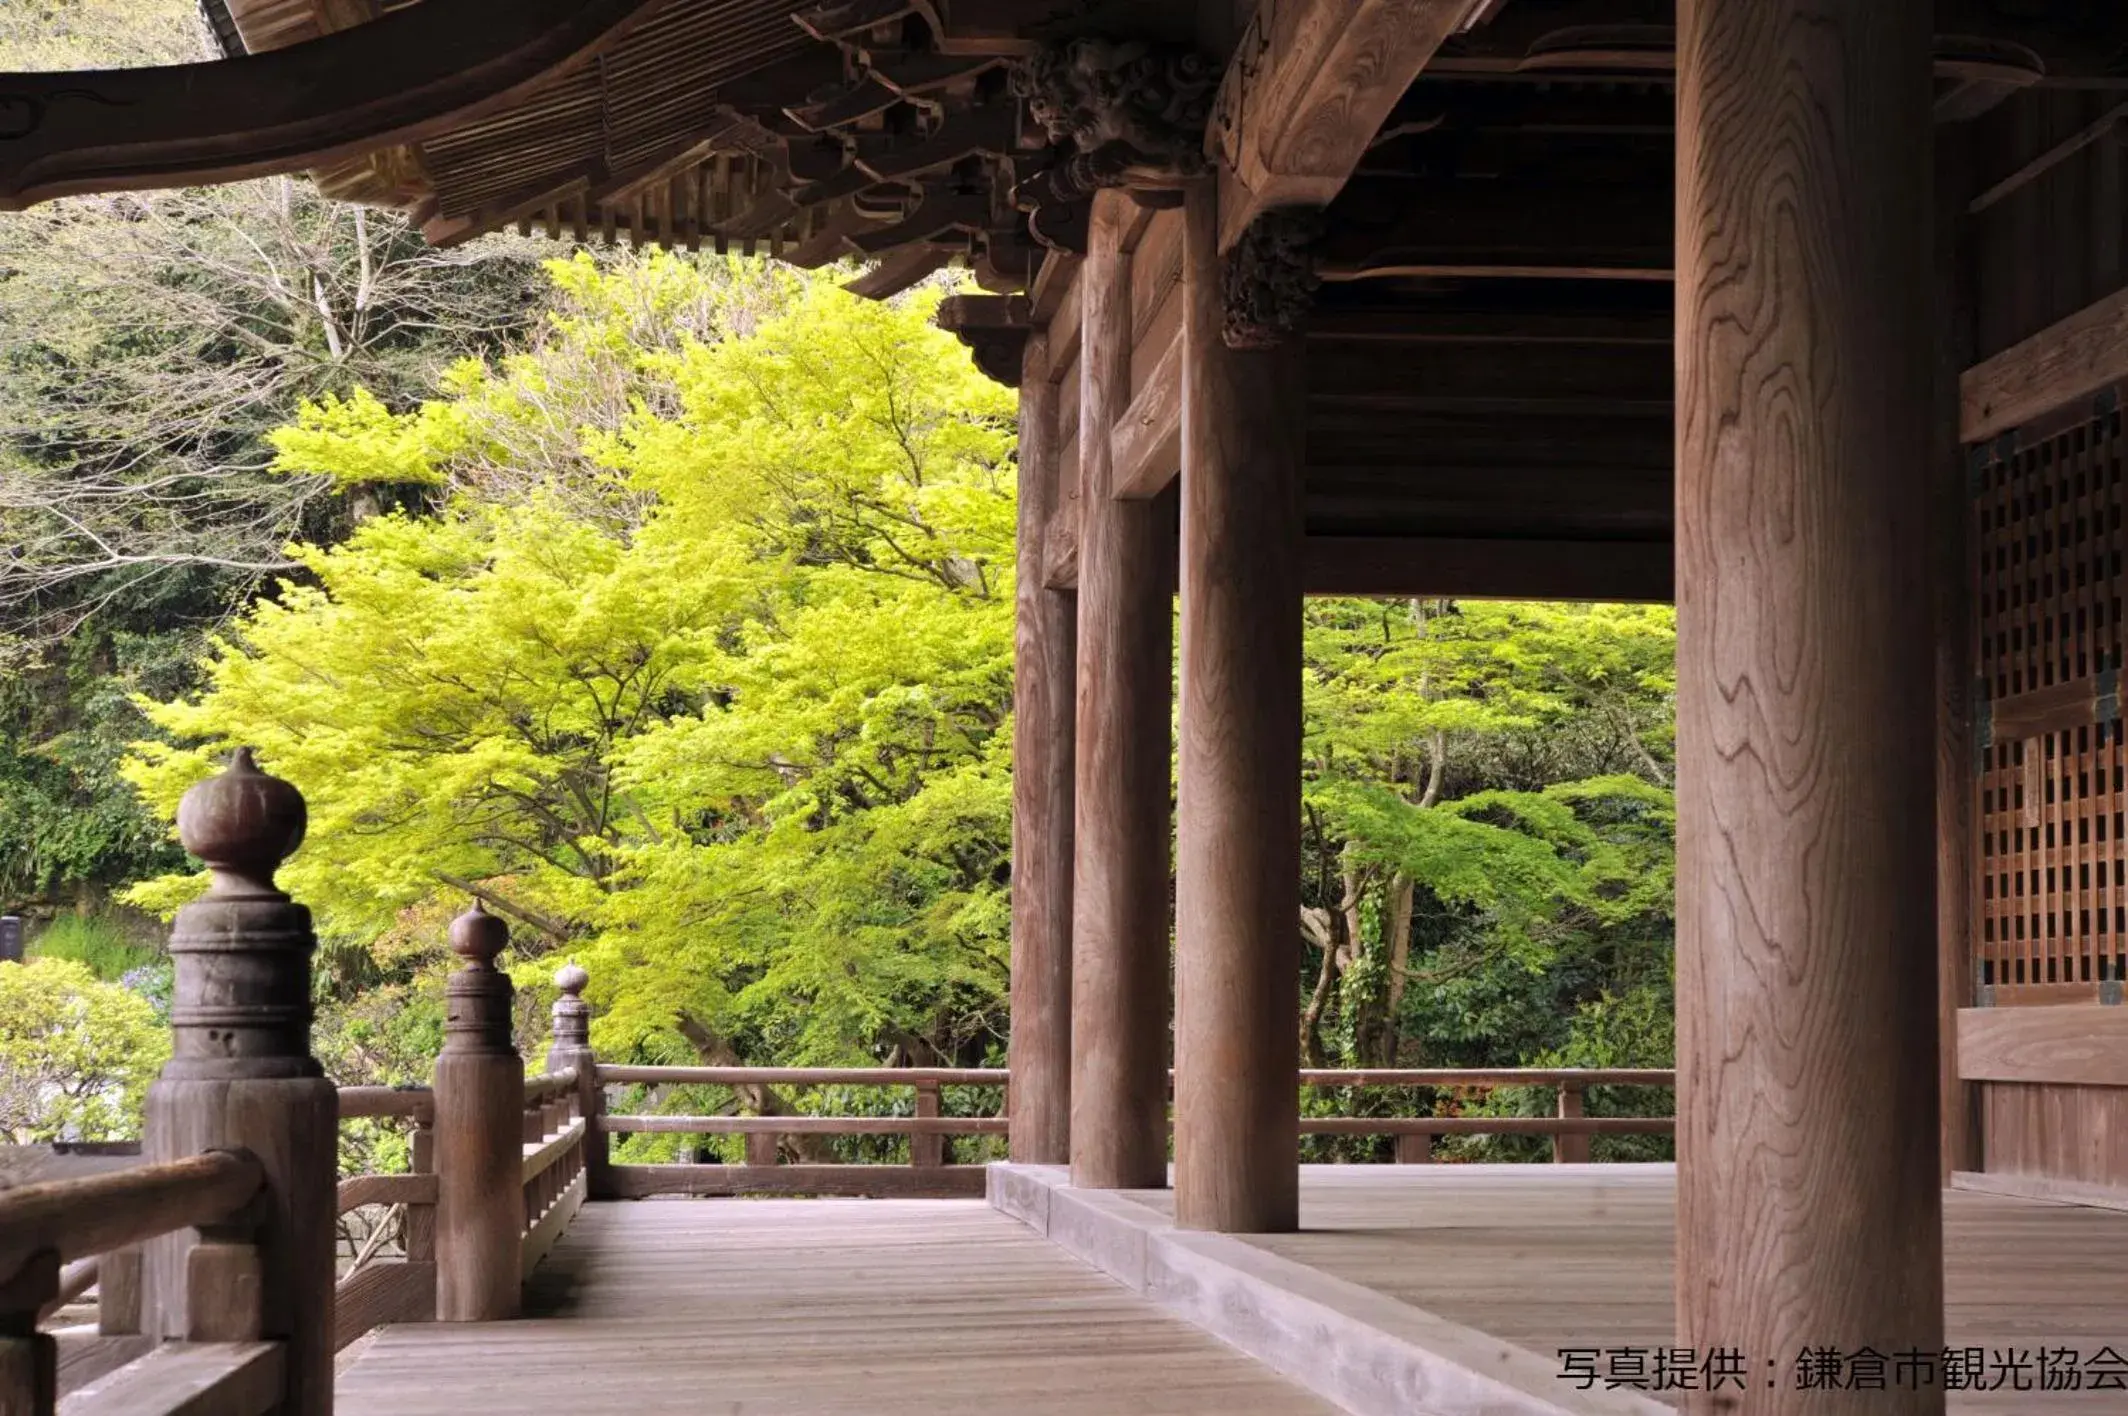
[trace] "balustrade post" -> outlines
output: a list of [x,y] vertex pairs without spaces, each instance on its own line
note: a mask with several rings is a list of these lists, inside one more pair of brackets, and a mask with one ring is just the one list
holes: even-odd
[[446,1037],[434,1071],[438,1200],[436,1215],[437,1319],[448,1322],[487,1321],[516,1317],[520,1308],[521,1249],[525,1223],[522,1128],[525,1106],[523,1064],[511,1037],[512,983],[493,963],[509,942],[506,924],[477,905],[450,926],[451,947],[467,964],[446,981]]
[[[435,1257],[436,1214],[434,1204],[409,1204],[406,1210],[403,1229],[405,1257],[410,1262],[432,1262]],[[435,1174],[435,1136],[433,1121],[418,1121],[411,1137],[410,1174]]]
[[1406,1133],[1396,1136],[1395,1159],[1397,1164],[1416,1164],[1431,1163],[1433,1159],[1432,1151],[1433,1137],[1425,1133]]
[[[312,929],[308,910],[274,886],[274,871],[301,842],[307,821],[304,800],[293,786],[258,770],[248,749],[238,749],[226,771],[187,791],[176,816],[181,841],[210,870],[206,896],[178,911],[169,945],[175,964],[172,1057],[148,1093],[143,1150],[150,1161],[171,1161],[218,1149],[246,1149],[260,1159],[266,1185],[240,1239],[188,1231],[151,1241],[142,1253],[140,1330],[166,1341],[239,1331],[285,1345],[283,1388],[274,1408],[285,1416],[325,1416],[331,1409],[338,1105],[335,1089],[310,1053]],[[124,1287],[123,1264],[112,1275]]]
[[[926,1134],[911,1134],[910,1141],[911,1164],[919,1168],[937,1168],[945,1163],[945,1136],[936,1133]],[[939,1085],[933,1081],[916,1084],[915,1113],[917,1118],[934,1119],[941,1114]]]
[[[1592,1152],[1592,1137],[1585,1133],[1572,1134],[1561,1132],[1553,1136],[1553,1163],[1589,1163]],[[1557,1117],[1564,1119],[1575,1119],[1584,1116],[1584,1091],[1579,1085],[1561,1082],[1557,1090]]]
[[588,972],[579,965],[567,964],[556,973],[555,981],[562,994],[553,1006],[551,1042],[547,1058],[549,1072],[574,1067],[577,1077],[576,1110],[586,1129],[580,1150],[586,1177],[586,1200],[612,1199],[610,1139],[601,1127],[606,1110],[604,1087],[598,1077],[598,1060],[589,1040],[590,1006],[581,996],[589,980]]

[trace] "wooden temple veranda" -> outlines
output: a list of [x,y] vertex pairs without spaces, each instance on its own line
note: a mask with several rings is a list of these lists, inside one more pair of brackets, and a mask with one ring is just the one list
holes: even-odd
[[[450,1032],[431,1089],[336,1091],[308,1055],[309,917],[271,883],[301,833],[301,798],[243,761],[189,798],[180,827],[217,882],[176,924],[175,1058],[153,1094],[143,1157],[13,1156],[0,1167],[0,1414],[736,1412],[2032,1413],[2128,1411],[2128,757],[2122,724],[2124,383],[2128,383],[2128,8],[2108,0],[554,0],[206,0],[223,58],[174,69],[0,76],[0,202],[304,170],[329,194],[405,209],[440,244],[501,228],[872,263],[852,288],[886,297],[956,262],[979,284],[941,312],[987,372],[1021,391],[1012,1064],[1004,1074],[859,1073],[917,1096],[907,1118],[610,1116],[612,1085],[836,1078],[601,1064],[571,978],[542,1075],[526,1080],[492,918],[461,920]],[[1299,1167],[1296,1046],[1301,608],[1308,593],[1668,600],[1679,606],[1677,1166],[1588,1166],[1587,1136],[1647,1123],[1581,1115],[1591,1074],[1372,1077],[1557,1087],[1554,1167]],[[612,1166],[607,1137],[657,1127],[749,1135],[744,1166]],[[415,1128],[415,1174],[334,1180],[337,1119],[385,1115]],[[842,1129],[910,1134],[908,1167],[778,1164],[775,1137]],[[403,1254],[336,1274],[334,1214],[372,1201],[399,1207]],[[1002,1117],[940,1116],[938,1086],[1005,1085]],[[1408,1161],[1453,1119],[1309,1121],[1396,1134]],[[949,1135],[1005,1131],[1010,1164],[950,1165]],[[100,1316],[55,1336],[47,1320],[93,1281]]]

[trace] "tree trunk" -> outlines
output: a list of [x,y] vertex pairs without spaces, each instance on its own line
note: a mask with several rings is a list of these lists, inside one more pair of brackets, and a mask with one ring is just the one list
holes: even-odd
[[[677,1020],[677,1029],[695,1049],[704,1066],[737,1067],[750,1065],[727,1041],[689,1014],[682,1011]],[[765,1084],[749,1084],[732,1088],[742,1106],[761,1116],[794,1116],[802,1114],[772,1087]],[[785,1136],[780,1137],[781,1144],[790,1147],[799,1160],[807,1163],[830,1164],[836,1161],[831,1138],[820,1136]]]

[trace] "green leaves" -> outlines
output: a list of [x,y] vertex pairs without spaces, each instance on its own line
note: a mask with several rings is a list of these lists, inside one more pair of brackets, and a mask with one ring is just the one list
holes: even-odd
[[[335,549],[295,548],[312,579],[258,605],[213,652],[205,692],[149,711],[186,749],[140,746],[130,776],[166,812],[219,746],[247,741],[310,797],[311,835],[282,877],[330,933],[408,958],[469,883],[516,911],[518,948],[532,957],[565,946],[592,969],[603,1043],[669,1056],[686,1018],[776,1061],[847,1060],[913,1041],[938,1053],[982,1047],[1004,995],[1014,526],[1011,403],[929,319],[938,291],[891,304],[858,300],[822,278],[657,254],[603,271],[585,259],[551,264],[557,303],[547,336],[522,355],[452,370],[439,398],[397,416],[363,394],[313,406],[274,439],[286,464],[346,481],[429,481],[452,491],[438,515],[379,515]],[[167,908],[188,886],[166,879],[134,895]]]
[[99,981],[86,965],[60,958],[33,958],[26,963],[0,966],[0,1137],[13,1144],[122,1139],[137,1135],[144,1091],[169,1053],[169,1033],[148,1001],[119,984]]

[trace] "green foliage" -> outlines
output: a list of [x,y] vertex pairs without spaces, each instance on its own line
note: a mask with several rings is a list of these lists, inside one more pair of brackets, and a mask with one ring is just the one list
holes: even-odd
[[28,952],[31,957],[71,960],[84,966],[103,982],[119,982],[138,971],[156,966],[163,957],[158,950],[129,934],[108,916],[58,915],[29,941]]
[[68,958],[40,957],[20,965],[0,965],[0,1136],[14,1144],[123,1139],[138,1136],[145,1089],[169,1053],[168,1033],[148,1002],[120,985],[99,980],[89,968]]
[[[602,1048],[663,1060],[738,1052],[778,1061],[984,1055],[1001,1023],[1007,908],[1013,526],[1012,404],[929,319],[937,291],[892,304],[860,301],[823,280],[656,255],[605,273],[586,260],[554,263],[558,307],[544,339],[521,356],[452,372],[443,398],[401,416],[359,402],[314,406],[279,444],[290,468],[352,482],[420,467],[456,493],[438,516],[380,515],[334,549],[295,548],[310,583],[285,585],[217,643],[201,694],[148,707],[156,725],[190,748],[143,742],[128,775],[165,811],[225,744],[246,741],[312,797],[309,843],[283,875],[333,939],[362,940],[410,981],[447,905],[475,888],[515,922],[521,952],[570,948],[592,969]],[[174,875],[135,890],[136,901],[168,909],[195,886]],[[688,312],[645,344],[644,311]]]

